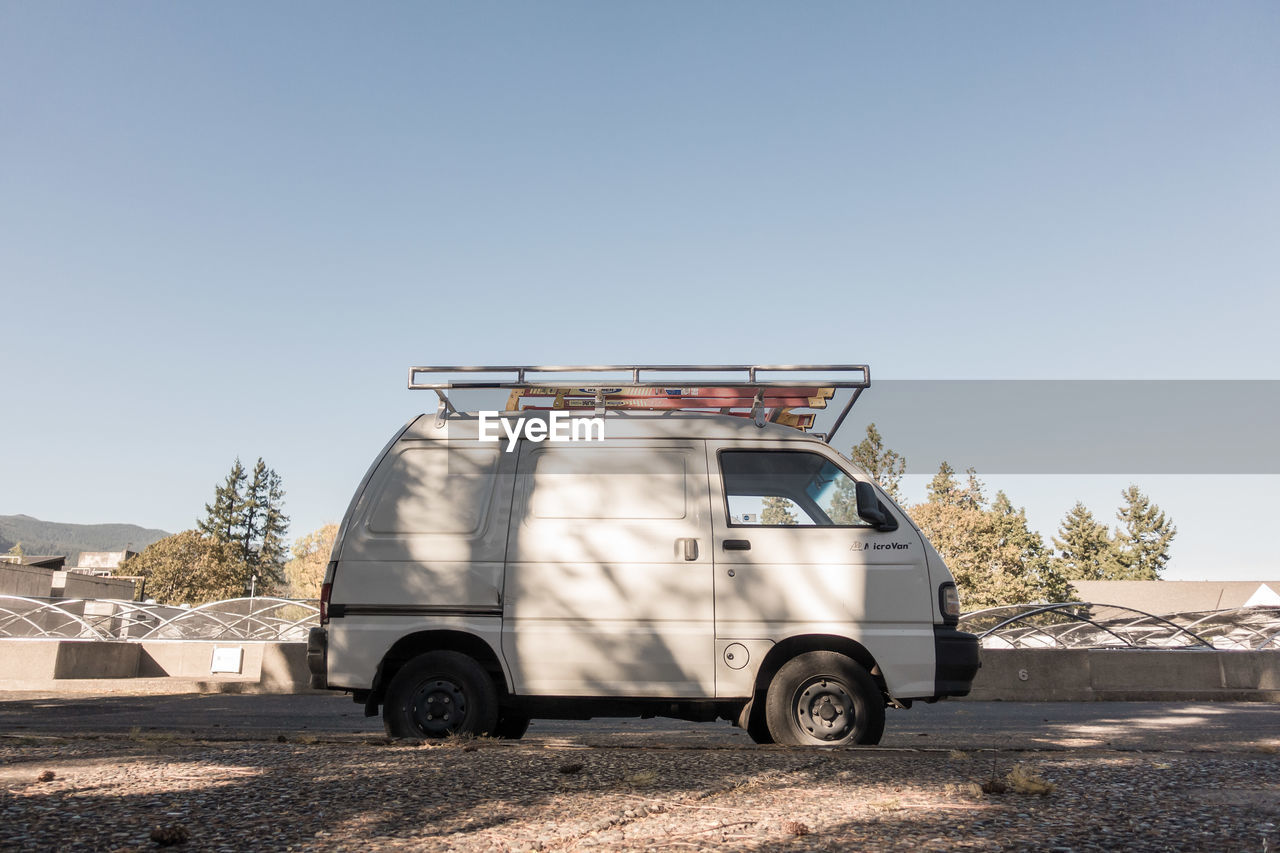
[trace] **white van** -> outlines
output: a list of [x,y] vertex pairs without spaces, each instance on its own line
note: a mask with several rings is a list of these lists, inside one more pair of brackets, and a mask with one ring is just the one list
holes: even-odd
[[[967,694],[979,666],[977,638],[955,630],[960,606],[949,570],[919,530],[874,481],[831,447],[828,439],[870,380],[865,365],[787,367],[413,368],[409,386],[437,391],[440,411],[414,418],[386,445],[360,484],[341,525],[322,589],[321,626],[312,630],[307,650],[313,686],[351,692],[371,716],[381,709],[390,736],[434,739],[454,732],[520,738],[532,718],[584,719],[596,716],[665,716],[701,721],[725,718],[746,729],[756,742],[796,745],[875,744],[884,732],[885,708]],[[504,412],[460,411],[448,394],[467,387],[511,391]],[[851,398],[826,436],[807,432],[830,398],[847,390]],[[420,376],[477,374],[488,378],[421,383]],[[626,371],[629,380],[586,381],[578,377]]]

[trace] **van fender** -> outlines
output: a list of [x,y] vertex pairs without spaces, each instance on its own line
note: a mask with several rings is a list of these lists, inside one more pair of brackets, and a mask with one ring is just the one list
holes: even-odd
[[857,662],[869,672],[884,695],[887,703],[891,701],[884,678],[874,657],[867,648],[857,641],[839,635],[812,634],[789,637],[776,643],[766,655],[756,672],[752,696],[745,713],[763,713],[764,696],[772,679],[785,663],[798,655],[812,651],[830,651],[843,654]]
[[375,716],[384,700],[387,687],[403,665],[417,656],[432,651],[455,651],[470,656],[480,664],[493,680],[501,701],[511,695],[510,676],[496,651],[487,641],[476,635],[463,631],[443,629],[418,631],[404,636],[393,644],[378,664],[369,693],[365,701],[365,716]]

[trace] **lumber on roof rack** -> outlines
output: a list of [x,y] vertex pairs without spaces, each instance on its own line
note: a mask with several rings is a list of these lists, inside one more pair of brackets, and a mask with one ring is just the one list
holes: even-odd
[[[446,391],[466,389],[511,389],[508,410],[519,410],[521,399],[537,400],[545,405],[523,405],[523,409],[594,409],[599,412],[622,409],[713,411],[755,418],[758,424],[766,418],[807,431],[814,423],[814,413],[792,413],[795,408],[824,409],[836,389],[852,389],[850,397],[829,431],[818,436],[829,443],[863,390],[871,386],[868,365],[824,365],[673,365],[521,366],[416,366],[409,369],[408,389],[435,391],[440,400],[440,412],[457,412]],[[811,374],[801,379],[795,374]]]

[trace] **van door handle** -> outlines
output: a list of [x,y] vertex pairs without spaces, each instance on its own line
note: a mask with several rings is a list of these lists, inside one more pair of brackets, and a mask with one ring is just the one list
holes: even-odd
[[681,538],[676,541],[683,546],[683,558],[687,561],[696,561],[698,558],[698,548],[697,539],[693,538]]
[[736,550],[745,551],[751,549],[751,544],[749,540],[741,539],[727,539],[723,541],[723,549],[727,551],[732,551]]

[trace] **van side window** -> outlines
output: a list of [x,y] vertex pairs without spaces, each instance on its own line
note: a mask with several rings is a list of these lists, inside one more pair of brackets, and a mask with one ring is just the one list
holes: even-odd
[[367,517],[367,530],[374,534],[472,534],[481,527],[493,491],[499,450],[479,450],[438,447],[408,447],[397,456]]
[[730,526],[870,526],[857,515],[854,481],[832,462],[819,454],[801,451],[736,450],[720,452],[719,456]]

